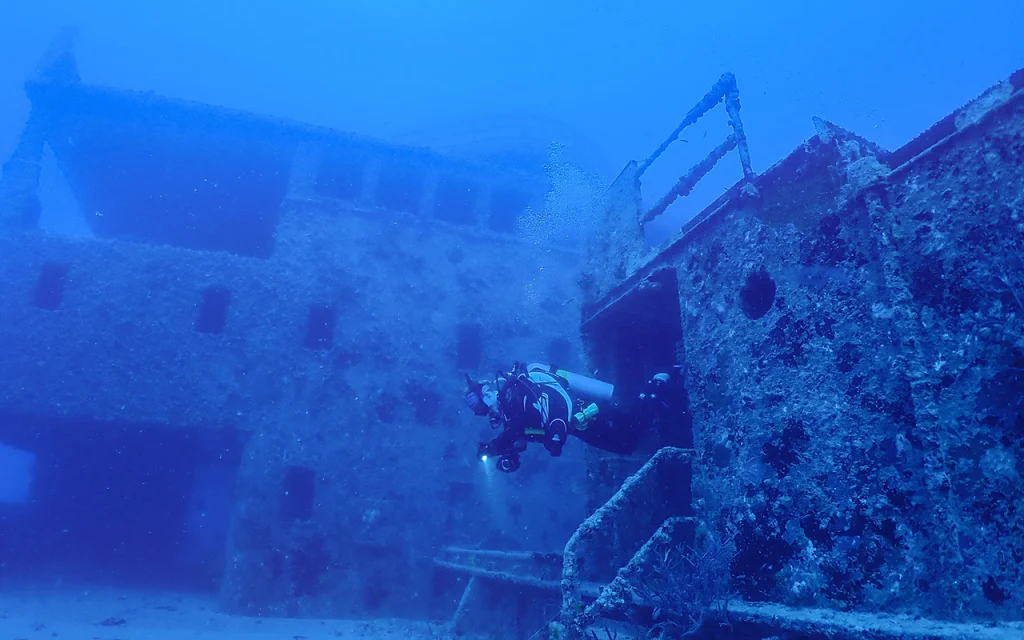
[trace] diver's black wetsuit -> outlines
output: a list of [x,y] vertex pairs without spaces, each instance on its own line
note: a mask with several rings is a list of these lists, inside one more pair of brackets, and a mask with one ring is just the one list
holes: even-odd
[[619,404],[614,402],[602,408],[601,412],[593,419],[591,424],[586,430],[574,432],[577,437],[588,445],[617,454],[628,455],[635,450],[642,434],[651,424],[642,422],[641,417],[635,408],[625,409]]
[[[571,399],[568,380],[543,369],[527,368],[517,363],[509,373],[501,375],[496,383],[500,386],[496,405],[487,412],[494,427],[503,431],[489,442],[481,444],[478,453],[481,457],[498,456],[497,467],[504,472],[519,469],[519,454],[525,450],[529,442],[541,442],[552,456],[560,456],[568,435],[573,435],[591,446],[614,453],[628,455],[635,450],[642,435],[670,410],[685,410],[681,383],[674,385],[674,394],[662,394],[661,398],[647,390],[626,405],[614,399],[599,406]],[[662,445],[678,444],[677,439],[669,437],[662,431]],[[666,398],[678,406],[671,407]],[[478,414],[484,416],[484,408]]]

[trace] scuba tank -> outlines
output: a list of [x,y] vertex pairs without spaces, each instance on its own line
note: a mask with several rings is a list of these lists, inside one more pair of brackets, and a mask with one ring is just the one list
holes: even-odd
[[583,375],[559,369],[547,364],[535,363],[528,366],[529,371],[539,370],[564,379],[567,383],[570,391],[593,400],[611,402],[614,390],[614,385]]

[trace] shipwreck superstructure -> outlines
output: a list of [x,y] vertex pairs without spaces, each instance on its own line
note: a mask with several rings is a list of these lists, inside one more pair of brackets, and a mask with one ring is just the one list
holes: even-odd
[[[580,252],[523,237],[516,218],[541,206],[549,187],[547,174],[460,161],[424,149],[404,148],[328,129],[81,82],[70,51],[60,50],[25,87],[33,108],[15,153],[5,164],[0,192],[0,381],[0,441],[37,455],[33,508],[4,509],[5,572],[73,578],[100,572],[100,579],[172,584],[185,565],[206,573],[228,611],[261,615],[425,615],[449,602],[432,600],[435,546],[507,537],[524,546],[556,549],[583,515],[582,508],[538,512],[522,506],[552,471],[572,476],[571,467],[540,466],[506,484],[485,475],[474,455],[481,434],[461,403],[465,372],[485,374],[526,355],[570,364],[580,355],[574,276]],[[85,217],[92,237],[69,237],[40,229],[39,177],[51,156]],[[86,489],[105,476],[115,489],[98,496]]]
[[[753,172],[742,126],[736,80],[726,73],[650,160],[629,163],[608,190],[606,214],[585,255],[537,246],[517,236],[515,218],[549,189],[542,176],[478,165],[294,123],[81,84],[69,55],[57,55],[27,87],[34,110],[0,188],[0,342],[0,441],[34,452],[43,460],[36,491],[78,528],[102,518],[132,528],[123,505],[67,498],[82,472],[67,464],[87,448],[110,473],[134,473],[141,489],[131,500],[171,500],[167,515],[138,527],[191,526],[200,503],[226,503],[222,534],[205,558],[228,610],[259,615],[452,615],[454,629],[524,639],[551,622],[553,632],[576,638],[603,624],[695,626],[710,637],[985,638],[1021,633],[1024,604],[1024,412],[1024,73],[1018,72],[894,152],[817,118],[813,137],[764,173]],[[467,417],[458,412],[462,370],[494,368],[528,353],[596,371],[625,390],[667,366],[682,364],[689,398],[683,446],[660,448],[652,441],[631,458],[590,451],[559,508],[523,507],[568,467],[539,466],[501,483],[480,476]],[[732,126],[728,137],[649,211],[642,206],[643,172],[690,124],[721,107]],[[738,161],[743,178],[660,248],[647,247],[642,227],[721,161]],[[43,152],[54,154],[96,237],[77,240],[39,231],[38,179]],[[9,556],[31,558],[66,546],[67,538],[14,511],[7,514]],[[408,577],[401,586],[380,578],[398,573]],[[158,462],[172,451],[178,467]]]

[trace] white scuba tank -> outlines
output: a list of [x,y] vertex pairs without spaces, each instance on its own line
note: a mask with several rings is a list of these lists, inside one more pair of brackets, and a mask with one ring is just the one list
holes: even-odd
[[529,364],[528,371],[543,371],[564,378],[568,383],[569,390],[584,397],[593,400],[609,402],[613,398],[614,385],[583,375],[559,369],[554,369],[550,365],[541,363]]

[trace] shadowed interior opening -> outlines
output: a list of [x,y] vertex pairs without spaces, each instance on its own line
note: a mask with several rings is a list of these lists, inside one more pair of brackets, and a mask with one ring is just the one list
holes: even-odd
[[519,218],[531,203],[530,194],[516,189],[506,189],[500,188],[494,190],[491,199],[488,226],[496,232],[511,234],[515,232]]
[[333,338],[336,320],[336,311],[333,305],[315,304],[310,307],[307,323],[307,329],[304,343],[307,348],[314,349],[330,349],[333,344]]
[[365,162],[360,158],[343,155],[335,151],[330,157],[326,158],[320,166],[315,185],[315,190],[317,194],[349,201],[356,201],[362,196],[363,184],[365,172]]
[[[625,402],[637,397],[651,377],[659,373],[670,372],[677,363],[677,351],[681,346],[682,330],[676,273],[673,268],[657,271],[597,315],[584,322],[582,337],[593,368],[600,372],[603,380],[615,384],[617,396]],[[683,406],[669,429],[661,430],[646,443],[642,440],[638,454],[652,454],[661,446],[669,445],[689,448],[693,446],[693,431],[687,399],[683,393]],[[662,503],[669,506],[671,513],[690,514],[690,472],[688,467],[680,466],[673,471],[677,476],[663,483]],[[637,468],[630,466],[612,465],[607,467],[607,473],[621,482]],[[601,504],[612,495],[596,493],[590,496],[591,503]],[[610,482],[600,490],[607,490],[616,483]],[[599,467],[604,464],[600,456],[595,463]]]
[[114,586],[171,587],[214,592],[219,588],[234,500],[234,483],[244,441],[240,433],[228,430],[174,428],[162,425],[71,420],[54,421],[6,414],[0,417],[0,441],[34,456],[28,500],[0,505],[5,527],[0,559],[8,576],[36,579],[69,579]]
[[651,275],[642,286],[638,286],[600,314],[586,322],[583,327],[583,337],[594,368],[603,372],[602,377],[616,385],[628,398],[640,392],[644,383],[655,374],[668,371],[677,363],[677,351],[681,338],[681,318],[675,270],[665,269]]
[[385,163],[381,170],[376,189],[376,203],[381,206],[392,211],[411,213],[419,213],[423,189],[424,178],[421,170],[394,162]]
[[274,252],[274,236],[288,183],[295,143],[271,125],[249,122],[227,122],[207,114],[193,112],[181,105],[154,103],[144,110],[111,95],[50,87],[32,91],[35,99],[49,91],[66,93],[45,96],[74,115],[61,119],[48,141],[82,211],[102,213],[85,217],[93,234],[100,237],[228,253],[268,259]]
[[476,219],[476,205],[478,194],[478,189],[476,185],[466,180],[452,177],[442,179],[438,182],[435,197],[434,215],[437,219],[447,222],[465,225],[472,225]]
[[293,466],[286,470],[283,482],[282,511],[283,519],[287,521],[307,521],[312,517],[314,505],[316,473],[311,469],[299,466]]
[[759,319],[768,313],[774,303],[776,294],[776,284],[762,265],[759,270],[748,275],[743,286],[740,290],[739,295],[740,305],[743,312],[747,317],[753,320]]
[[202,293],[199,315],[196,324],[196,330],[203,333],[222,333],[225,327],[228,309],[230,302],[230,291],[225,287],[214,286],[206,288]]
[[41,269],[33,295],[33,303],[36,307],[49,310],[56,310],[61,306],[69,268],[66,264],[47,262]]
[[483,341],[481,327],[478,323],[460,323],[456,329],[457,367],[464,369],[475,370],[480,366],[483,354]]

